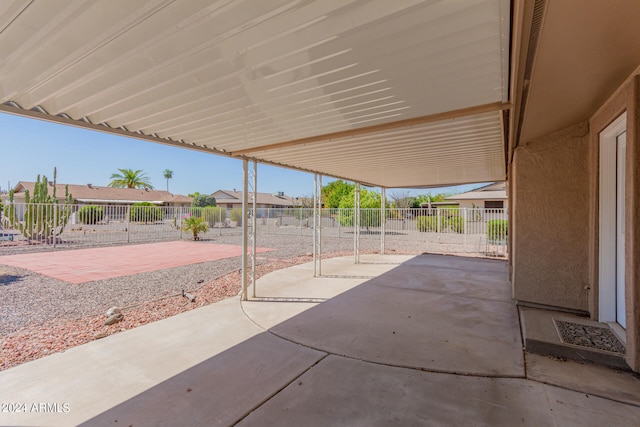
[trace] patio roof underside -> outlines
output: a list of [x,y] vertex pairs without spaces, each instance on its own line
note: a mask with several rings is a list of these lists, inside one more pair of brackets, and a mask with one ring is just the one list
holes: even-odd
[[38,2],[11,0],[0,2],[0,110],[210,152],[251,159],[388,188],[433,186],[505,179],[505,115],[508,108],[510,13],[509,0],[430,1],[426,0],[218,1],[171,0]]

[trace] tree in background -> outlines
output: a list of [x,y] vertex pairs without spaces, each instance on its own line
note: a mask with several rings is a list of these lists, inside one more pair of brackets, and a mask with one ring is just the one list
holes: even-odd
[[410,191],[392,191],[390,197],[393,202],[394,207],[402,209],[403,208],[407,208],[412,207],[414,202],[415,198],[410,196]]
[[429,194],[420,195],[415,198],[411,207],[416,208],[420,208],[422,203],[426,204],[430,202],[432,203],[437,202],[444,202],[446,197],[450,194],[441,193],[434,195]]
[[165,169],[163,172],[163,176],[166,180],[166,185],[167,193],[169,190],[169,179],[172,179],[173,177],[173,171],[169,169]]
[[[360,205],[361,209],[360,216],[360,226],[364,227],[368,230],[369,227],[376,227],[380,225],[380,215],[379,211],[381,204],[381,194],[375,191],[366,189],[361,187],[360,194]],[[341,224],[345,226],[353,226],[353,209],[355,205],[354,195],[355,191],[355,184],[352,189],[347,195],[343,196],[338,208],[345,209],[340,219]],[[378,209],[378,211],[371,211],[371,209]]]
[[215,197],[214,197],[210,195],[202,194],[198,194],[197,196],[193,197],[191,206],[194,207],[206,207],[210,206],[214,207],[217,206]]
[[190,194],[189,192],[188,197],[192,197],[192,198],[196,197],[200,195],[200,193],[196,191],[197,192],[191,193]]
[[353,192],[356,184],[347,183],[341,180],[337,180],[331,182],[323,187],[321,196],[323,204],[325,208],[336,208],[340,207],[342,199],[348,197],[350,193],[353,200]]
[[115,173],[110,177],[111,181],[107,186],[114,188],[137,188],[154,189],[145,173],[141,170],[123,169],[118,169],[120,173]]

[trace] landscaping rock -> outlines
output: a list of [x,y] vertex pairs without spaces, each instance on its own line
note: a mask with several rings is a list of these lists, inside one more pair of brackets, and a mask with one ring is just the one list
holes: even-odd
[[117,307],[114,306],[107,310],[106,315],[108,317],[118,314],[121,314],[122,312],[121,308]]
[[124,316],[122,313],[118,313],[110,316],[105,320],[104,324],[107,325],[112,325],[122,320],[123,320]]

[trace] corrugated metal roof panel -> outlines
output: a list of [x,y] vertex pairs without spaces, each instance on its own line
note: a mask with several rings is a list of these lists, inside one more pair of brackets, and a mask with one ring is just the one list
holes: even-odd
[[[507,102],[509,19],[509,0],[438,1],[434,0],[329,0],[317,1],[285,0],[253,1],[133,0],[122,2],[99,0],[92,2],[6,2],[0,9],[0,102],[4,111],[23,112],[38,106],[50,118],[63,114],[82,127],[89,122],[141,137],[199,149],[232,153],[308,137],[347,131],[485,105]],[[287,150],[260,150],[260,159],[360,181],[371,180],[370,168],[384,168],[375,181],[384,186],[433,185],[444,182],[502,179],[497,166],[502,137],[500,132],[452,136],[442,149],[435,149],[435,137],[409,127],[378,134],[371,132],[367,143],[389,152],[387,158],[377,155],[343,158],[340,150],[327,150],[321,158],[305,155],[305,144]],[[418,173],[410,179],[400,179],[402,168],[435,158],[443,171],[458,168],[459,173]],[[428,152],[414,156],[416,143],[432,146]],[[398,137],[392,147],[379,138]],[[455,129],[444,122],[444,132]],[[403,162],[396,157],[409,155]]]

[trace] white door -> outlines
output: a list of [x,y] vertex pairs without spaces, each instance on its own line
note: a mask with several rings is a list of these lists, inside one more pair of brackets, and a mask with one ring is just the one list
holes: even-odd
[[599,321],[604,322],[618,322],[622,327],[626,327],[625,291],[625,170],[626,148],[626,113],[624,113],[600,134],[600,158],[599,197]]
[[626,169],[625,165],[626,153],[626,132],[617,136],[616,141],[617,160],[616,175],[616,269],[616,320],[622,327],[626,328],[625,297],[625,198],[625,173]]

